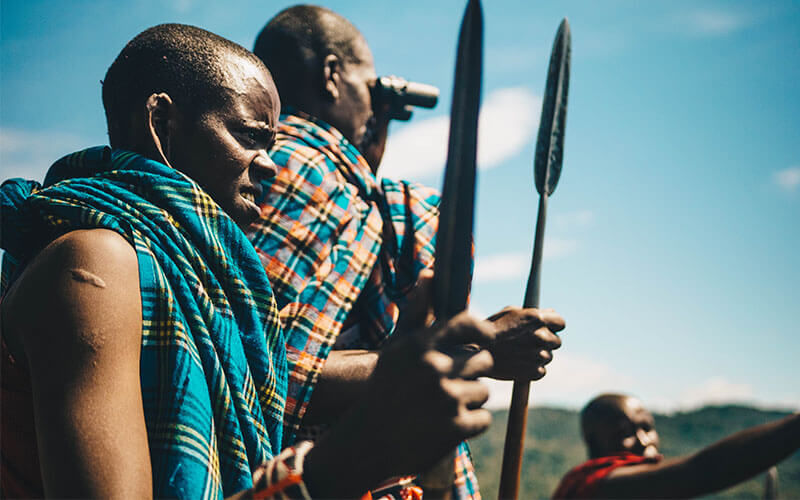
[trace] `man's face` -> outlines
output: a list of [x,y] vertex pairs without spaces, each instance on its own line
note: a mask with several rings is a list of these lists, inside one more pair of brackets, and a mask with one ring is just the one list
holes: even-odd
[[222,208],[240,227],[245,228],[259,216],[260,211],[256,201],[262,194],[261,180],[275,175],[276,167],[266,152],[274,142],[280,107],[280,102],[276,88],[269,74],[260,66],[247,59],[231,54],[224,63],[228,78],[226,89],[230,96],[229,103],[220,108],[206,111],[193,121],[183,120],[174,142],[170,161],[175,168],[185,173],[203,187]]
[[371,92],[377,78],[371,52],[363,38],[359,38],[353,42],[353,51],[356,61],[342,61],[340,73],[339,99],[329,113],[329,117],[322,117],[336,128],[354,145],[360,148],[364,140],[368,122],[373,115],[373,107]]
[[625,451],[647,457],[654,457],[658,455],[659,438],[654,426],[654,420],[652,414],[644,407],[638,399],[628,396],[621,401],[619,418],[614,422],[609,422],[603,432],[598,432],[598,436],[603,435],[604,447],[611,452]]

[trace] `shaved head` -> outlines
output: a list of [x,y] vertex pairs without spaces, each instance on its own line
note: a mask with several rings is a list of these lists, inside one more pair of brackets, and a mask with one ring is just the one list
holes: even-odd
[[581,430],[591,458],[595,458],[622,452],[628,452],[646,456],[650,456],[658,453],[658,436],[655,431],[653,417],[637,398],[623,394],[607,393],[596,397],[585,406],[581,413]]
[[361,63],[359,55],[354,48],[356,42],[363,41],[363,37],[357,28],[344,17],[324,7],[309,5],[297,5],[283,10],[270,20],[258,36],[253,51],[270,69],[283,102],[292,105],[298,105],[304,96],[299,94],[300,83],[313,76],[313,72],[322,67],[324,57],[330,54],[335,55],[344,62]]
[[193,26],[177,24],[163,24],[145,30],[130,41],[123,49],[108,70],[102,84],[102,96],[106,114],[111,145],[118,148],[127,136],[130,115],[143,109],[145,101],[151,94],[163,92],[169,95],[180,109],[189,116],[196,116],[205,111],[222,105],[231,97],[226,89],[229,78],[227,63],[232,59],[239,58],[252,62],[266,72],[262,62],[242,46],[210,32]]

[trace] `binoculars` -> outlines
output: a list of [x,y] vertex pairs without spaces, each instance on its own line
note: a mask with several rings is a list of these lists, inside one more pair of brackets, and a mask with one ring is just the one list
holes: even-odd
[[413,106],[432,108],[438,103],[439,89],[430,85],[415,82],[411,82],[396,76],[384,76],[377,79],[373,97],[379,103],[390,103],[389,118],[397,120],[406,121],[411,118]]

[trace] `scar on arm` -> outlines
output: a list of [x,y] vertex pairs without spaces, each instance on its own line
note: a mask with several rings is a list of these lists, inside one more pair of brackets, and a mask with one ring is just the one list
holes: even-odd
[[83,269],[78,268],[76,269],[70,269],[71,278],[76,281],[89,284],[98,288],[106,288],[106,283],[98,276],[90,272]]

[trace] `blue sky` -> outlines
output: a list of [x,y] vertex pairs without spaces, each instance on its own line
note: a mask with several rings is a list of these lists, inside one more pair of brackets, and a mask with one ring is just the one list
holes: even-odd
[[[521,301],[530,258],[537,205],[532,180],[532,158],[550,45],[561,17],[569,17],[573,36],[572,74],[563,177],[550,203],[541,302],[562,312],[569,325],[547,379],[533,385],[532,402],[579,406],[600,390],[637,393],[649,405],[664,409],[688,408],[707,401],[745,401],[800,409],[800,322],[800,3],[785,1],[537,2],[485,1],[485,56],[476,235],[477,260],[472,309],[482,315]],[[250,48],[263,23],[290,2],[141,1],[122,7],[122,2],[3,0],[0,24],[0,180],[13,176],[40,177],[52,161],[73,150],[106,142],[99,81],[123,45],[144,28],[166,21],[199,25]],[[401,3],[382,1],[324,2],[359,26],[372,48],[379,74],[395,74],[440,87],[440,105],[392,128],[382,174],[441,185],[457,33],[465,1],[410,1]],[[502,405],[511,387],[493,383],[492,405]]]

